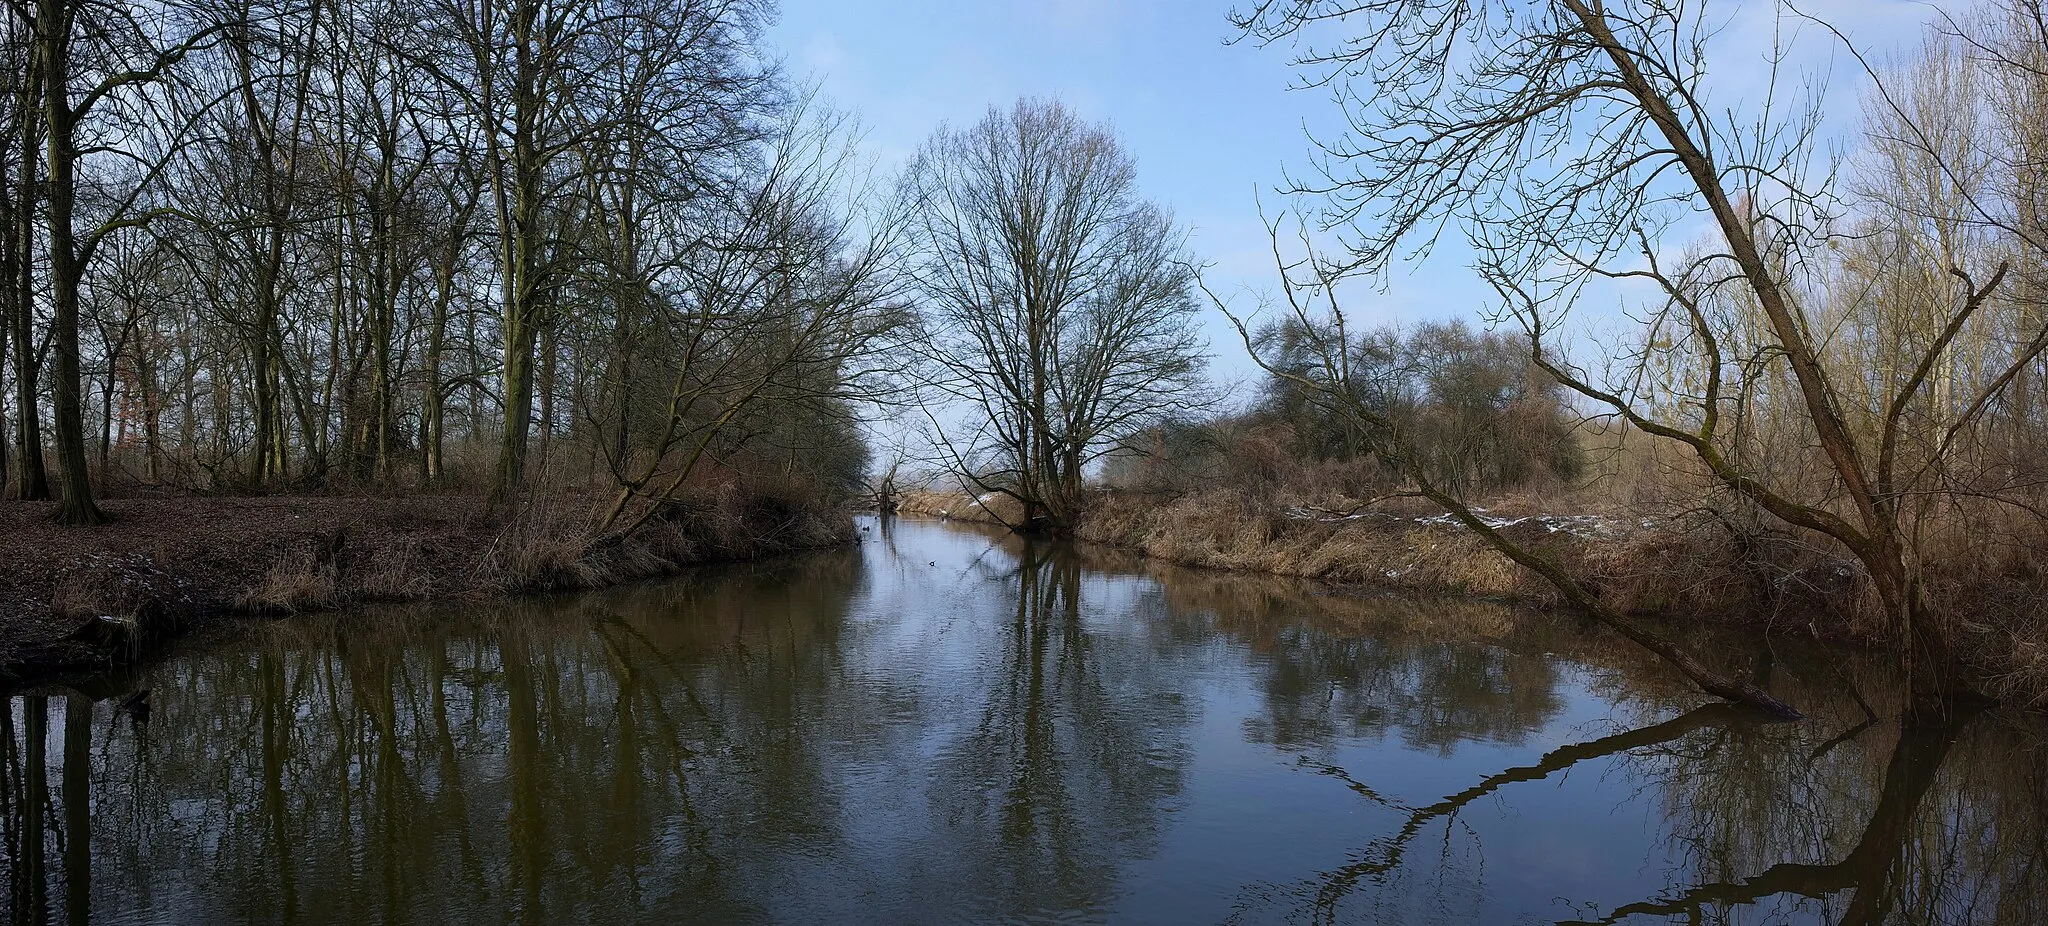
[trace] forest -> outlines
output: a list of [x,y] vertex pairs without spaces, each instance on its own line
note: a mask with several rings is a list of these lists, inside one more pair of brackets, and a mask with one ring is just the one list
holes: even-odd
[[8,86],[6,244],[11,494],[24,499],[58,498],[64,523],[101,521],[95,494],[143,485],[244,493],[452,484],[511,501],[534,479],[617,490],[616,519],[639,513],[629,502],[675,490],[703,460],[839,487],[859,479],[862,457],[846,405],[901,320],[880,273],[881,249],[855,213],[858,190],[840,123],[777,73],[759,42],[767,6],[735,3],[167,4],[11,4],[6,36]]
[[[857,119],[787,72],[765,36],[778,11],[768,0],[9,0],[0,17],[0,469],[5,589],[45,629],[111,612],[162,612],[164,581],[227,548],[241,558],[206,607],[295,611],[380,599],[599,585],[717,559],[848,540],[850,505],[992,518],[1023,532],[1079,536],[1194,564],[1519,597],[1583,612],[1662,657],[1706,692],[1789,714],[1736,664],[1671,643],[1659,621],[1697,619],[1891,648],[1928,693],[1964,688],[2037,704],[2048,698],[2048,661],[2038,615],[2048,544],[2048,217],[2048,16],[2039,0],[1997,0],[1935,17],[1918,48],[1889,59],[1789,4],[1777,14],[1809,41],[1834,45],[1853,86],[1831,92],[1787,70],[1763,104],[1727,107],[1707,66],[1718,22],[1689,4],[1568,0],[1504,7],[1451,0],[1263,1],[1209,14],[1239,54],[1288,57],[1303,90],[1331,92],[1339,128],[1302,139],[1305,169],[1270,196],[1271,280],[1260,296],[1219,291],[1170,206],[1147,197],[1134,154],[1112,127],[1055,98],[995,101],[975,119],[940,126],[900,165],[865,157]],[[1419,250],[1458,237],[1492,298],[1441,321],[1388,326],[1346,302]],[[139,557],[151,579],[113,590],[76,565],[80,549]],[[1215,355],[1243,351],[1260,372],[1252,388],[1230,395],[1206,376]],[[1824,115],[1854,97],[1863,117],[1852,145],[1826,134]],[[1238,337],[1205,344],[1197,320],[1219,315]]]

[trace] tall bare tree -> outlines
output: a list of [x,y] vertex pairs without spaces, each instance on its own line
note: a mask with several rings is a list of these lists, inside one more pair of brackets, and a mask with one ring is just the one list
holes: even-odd
[[[1947,642],[1929,606],[1911,516],[1916,487],[1901,464],[1897,423],[1921,398],[1959,330],[1986,306],[2007,275],[2003,263],[1968,261],[1935,269],[1947,283],[1939,319],[1898,382],[1858,410],[1826,364],[1807,279],[1839,227],[1840,197],[1814,165],[1819,108],[1773,100],[1747,120],[1712,109],[1706,67],[1712,20],[1699,7],[1644,0],[1546,0],[1501,4],[1448,0],[1270,1],[1233,14],[1247,36],[1266,42],[1339,28],[1342,38],[1298,59],[1316,84],[1340,86],[1350,132],[1325,142],[1321,182],[1302,187],[1327,196],[1323,221],[1349,235],[1338,271],[1382,269],[1403,245],[1452,224],[1464,229],[1478,254],[1478,269],[1501,293],[1504,311],[1527,336],[1534,359],[1562,383],[1640,430],[1687,446],[1717,481],[1786,524],[1831,538],[1854,557],[1924,689],[1946,686]],[[1694,392],[1662,406],[1649,400],[1640,377],[1602,378],[1572,363],[1558,329],[1569,306],[1608,283],[1645,284],[1654,292],[1651,323],[1702,372]],[[1831,484],[1816,493],[1771,481],[1727,452],[1721,438],[1736,388],[1760,366],[1781,369],[1799,421]],[[1768,340],[1739,355],[1721,339],[1710,303],[1714,298],[1753,304]],[[1943,430],[1966,429],[2042,349],[2031,336],[1977,397],[1948,418]],[[1706,242],[1678,256],[1662,234],[1692,215],[1709,220]],[[1854,421],[1863,416],[1880,423],[1873,434],[1859,434]]]
[[[910,320],[897,297],[891,254],[901,223],[888,212],[856,216],[840,198],[861,193],[851,135],[844,116],[822,112],[807,100],[768,147],[767,162],[747,195],[730,199],[717,211],[696,213],[705,227],[702,254],[681,273],[660,272],[635,294],[656,312],[642,337],[659,346],[637,357],[637,375],[664,378],[652,408],[637,411],[618,393],[597,414],[617,416],[610,440],[601,442],[619,489],[604,524],[628,533],[655,516],[717,448],[728,456],[793,420],[814,431],[844,428],[853,403],[875,400],[890,389]],[[806,450],[813,455],[827,449],[814,433]],[[630,441],[623,429],[637,419]],[[636,375],[614,368],[613,377]]]
[[0,152],[0,243],[0,327],[6,330],[0,337],[10,351],[0,363],[11,362],[14,383],[15,453],[12,495],[25,500],[47,500],[49,491],[41,433],[41,412],[38,398],[41,358],[36,336],[34,255],[41,114],[41,79],[36,67],[33,21],[25,7],[11,4],[7,9],[4,44],[0,45],[9,79],[5,87],[4,152]]
[[1123,437],[1192,406],[1202,357],[1192,326],[1194,267],[1170,214],[1140,196],[1135,163],[1107,128],[1088,124],[1058,102],[1021,100],[963,130],[941,129],[906,170],[902,195],[912,216],[909,242],[929,334],[922,353],[931,361],[935,393],[965,409],[972,422],[963,433],[957,424],[938,439],[960,474],[985,490],[1010,495],[1024,505],[1024,527],[1065,530],[1078,512],[1085,468]]
[[[43,113],[43,137],[46,160],[43,191],[53,347],[53,420],[61,479],[57,519],[68,524],[94,524],[107,519],[95,503],[85,440],[79,315],[81,285],[98,247],[112,234],[147,222],[154,213],[134,211],[137,202],[169,162],[168,152],[136,151],[151,132],[136,125],[161,112],[147,97],[148,90],[223,26],[216,22],[188,32],[174,8],[138,9],[88,0],[35,0],[34,28]],[[86,154],[121,155],[140,163],[138,170],[81,230],[78,213],[79,171]],[[187,125],[164,125],[154,140],[161,142],[181,134]],[[125,147],[107,143],[102,133],[123,135]],[[123,127],[102,130],[96,116]]]

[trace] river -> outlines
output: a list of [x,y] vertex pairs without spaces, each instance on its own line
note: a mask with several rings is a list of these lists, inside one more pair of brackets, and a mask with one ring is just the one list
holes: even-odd
[[1172,569],[1097,550],[1031,544],[964,525],[864,520],[861,545],[598,593],[495,604],[387,609],[259,623],[184,644],[147,668],[68,692],[14,698],[1,718],[7,922],[138,923],[1065,923],[2045,923],[2048,910],[2048,725],[2015,711],[1903,713],[1882,658],[1707,635],[1693,643],[1767,667],[1772,687],[1811,714],[1806,722],[1774,725],[1708,702],[1640,653],[1576,621],[1486,602],[1349,592],[1271,578]]

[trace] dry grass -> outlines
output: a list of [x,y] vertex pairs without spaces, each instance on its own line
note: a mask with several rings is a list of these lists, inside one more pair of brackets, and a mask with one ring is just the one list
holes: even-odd
[[68,639],[86,641],[132,658],[179,631],[182,604],[188,598],[180,580],[160,569],[150,557],[135,553],[104,553],[88,556],[59,578],[50,598],[49,614],[69,632]]
[[77,564],[60,578],[51,596],[50,609],[56,616],[66,619],[81,619],[102,616],[132,618],[163,609],[169,599],[175,597],[175,581],[162,573],[148,557],[132,554],[96,554]]
[[600,558],[592,554],[598,531],[597,516],[590,506],[559,499],[527,503],[512,515],[477,557],[473,584],[506,592],[518,592],[593,587],[613,581]]
[[923,489],[907,491],[899,498],[898,514],[928,517],[935,517],[979,523],[1002,525],[1023,523],[1023,509],[1021,504],[1009,496],[993,493],[979,497],[960,491]]
[[800,480],[734,477],[665,502],[630,536],[601,530],[592,512],[607,500],[588,492],[537,489],[517,512],[494,517],[477,495],[451,491],[395,496],[150,497],[112,500],[113,524],[94,528],[61,528],[51,520],[52,503],[0,502],[0,659],[0,686],[139,658],[160,641],[229,613],[307,613],[374,602],[498,598],[518,592],[590,588],[676,572],[693,564],[753,558],[851,541],[853,521],[836,501]]
[[431,597],[435,587],[430,565],[421,553],[422,538],[404,537],[371,551],[369,560],[356,584],[359,595],[366,599],[392,601],[413,601]]
[[668,574],[690,564],[750,558],[843,543],[850,539],[850,525],[843,513],[798,485],[759,481],[745,487],[730,483],[698,490],[662,504],[642,527],[627,536],[606,529],[593,507],[568,501],[535,503],[520,511],[492,540],[477,563],[477,585],[512,592],[597,588],[630,580]]
[[[1841,548],[1761,521],[1738,522],[1693,497],[1687,507],[1668,506],[1646,518],[1639,507],[1624,517],[1611,507],[1596,530],[1551,529],[1556,522],[1526,521],[1501,528],[1502,532],[1559,560],[1622,610],[1679,623],[1745,627],[1835,642],[1883,644],[1894,640],[1858,563]],[[1276,494],[1215,490],[1176,498],[1128,491],[1105,492],[1077,531],[1080,537],[1186,565],[1373,585],[1417,592],[1474,595],[1550,605],[1559,601],[1553,589],[1461,527],[1424,521],[1431,512],[1398,502],[1372,507],[1355,517],[1338,519],[1330,511],[1348,511],[1344,498],[1315,507]],[[1979,516],[1972,530],[1954,530],[1930,543],[1927,575],[1930,597],[1956,656],[1997,697],[2035,707],[2048,705],[2048,628],[2041,620],[2040,602],[2048,599],[2048,572],[2039,560],[2048,543],[2038,524],[2016,516],[2001,522]],[[1506,519],[1575,510],[1556,497],[1522,496],[1495,500],[1490,513]]]
[[2026,511],[1986,505],[1973,510],[1944,512],[1928,526],[1923,545],[1929,599],[1946,622],[1945,631],[1960,659],[1986,672],[1999,696],[2038,708],[2048,708],[2048,622],[2043,603],[2048,601],[2048,522]]
[[311,555],[294,553],[278,561],[260,577],[256,584],[239,596],[236,604],[243,610],[261,613],[283,613],[294,614],[331,608],[342,601],[333,564],[317,564]]
[[[1176,563],[1426,591],[1512,598],[1539,604],[1556,604],[1555,590],[1465,529],[1430,517],[1428,509],[1399,504],[1375,506],[1348,518],[1329,514],[1332,508],[1264,501],[1241,493],[1218,491],[1170,500],[1124,493],[1106,493],[1079,531],[1082,538],[1129,548]],[[1846,584],[1839,575],[1840,558],[1775,537],[1739,539],[1713,520],[1689,515],[1647,519],[1601,518],[1598,529],[1581,531],[1541,517],[1537,501],[1506,498],[1491,509],[1492,515],[1516,522],[1499,528],[1504,535],[1562,561],[1626,611],[1708,617],[1724,623],[1769,623],[1840,599]]]
[[1135,549],[1167,561],[1209,568],[1250,571],[1323,580],[1479,595],[1542,598],[1546,590],[1475,537],[1449,527],[1417,524],[1405,517],[1382,513],[1342,521],[1290,516],[1286,506],[1269,504],[1239,493],[1216,491],[1170,501],[1131,493],[1111,493],[1103,497],[1077,532],[1084,539]]

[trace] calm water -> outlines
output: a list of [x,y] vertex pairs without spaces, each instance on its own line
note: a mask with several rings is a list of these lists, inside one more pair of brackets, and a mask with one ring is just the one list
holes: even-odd
[[[136,678],[10,703],[0,761],[8,922],[225,923],[775,922],[2048,923],[2048,731],[2011,714],[1901,718],[1882,669],[1846,654],[1742,653],[1769,662],[1772,684],[1814,715],[1805,724],[1764,725],[1703,701],[1621,645],[1566,622],[1486,604],[1334,595],[1279,580],[1176,571],[927,523],[898,522],[853,549],[606,593],[469,610],[383,612],[271,624],[186,649]],[[116,706],[137,688],[149,689],[146,724]],[[1871,722],[1850,687],[1883,716]]]

